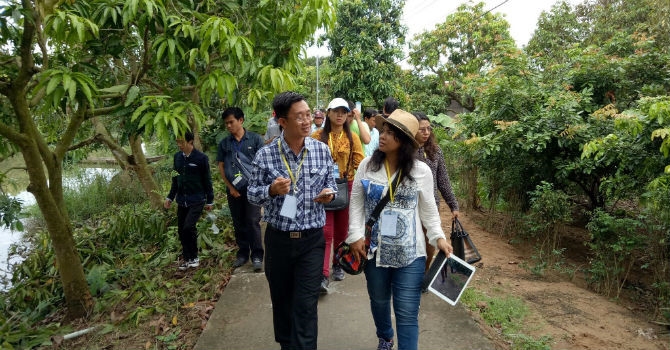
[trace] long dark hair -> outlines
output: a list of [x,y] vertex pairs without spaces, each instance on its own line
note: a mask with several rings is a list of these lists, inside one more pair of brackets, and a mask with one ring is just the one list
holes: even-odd
[[[429,160],[434,161],[438,153],[438,146],[435,140],[435,135],[431,130],[430,135],[426,141],[423,146],[426,156]],[[424,120],[430,123],[430,119],[422,112],[414,112],[413,114],[420,122]]]
[[[329,109],[326,113],[324,124],[320,137],[320,141],[328,145],[329,143],[329,135],[332,130],[332,128],[329,116],[328,117]],[[353,151],[353,140],[352,133],[350,129],[348,119],[347,121],[346,117],[343,125],[343,129],[349,141],[350,151],[350,156]],[[345,176],[348,176],[349,169],[344,169],[345,173]],[[347,168],[350,166],[349,161],[347,163]]]
[[[400,143],[400,147],[398,151],[398,166],[401,171],[401,173],[403,180],[406,178],[412,180],[411,171],[414,166],[416,152],[416,148],[414,145],[414,140],[412,139],[391,123],[385,123],[385,125],[393,131],[394,137]],[[378,149],[373,152],[373,154],[370,161],[367,166],[367,170],[378,171],[384,164],[386,158],[386,154]]]

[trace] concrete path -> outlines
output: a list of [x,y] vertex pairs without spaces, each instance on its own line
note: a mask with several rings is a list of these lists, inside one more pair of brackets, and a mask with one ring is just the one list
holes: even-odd
[[[241,350],[260,350],[279,349],[279,345],[274,340],[271,305],[268,286],[264,273],[253,273],[250,263],[236,270],[219,301],[195,347],[196,350]],[[376,349],[377,343],[374,325],[370,311],[364,275],[352,276],[348,274],[343,282],[331,282],[329,294],[320,298],[319,305],[319,325],[318,348],[322,350],[369,350]],[[492,342],[485,337],[462,305],[452,306],[430,293],[424,293],[422,299],[419,317],[420,325],[419,349],[426,350],[440,349],[467,350],[465,349],[490,350],[495,349]]]

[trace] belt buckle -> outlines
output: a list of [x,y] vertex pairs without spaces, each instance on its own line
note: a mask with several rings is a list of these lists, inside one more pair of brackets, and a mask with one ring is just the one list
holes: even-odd
[[297,239],[301,238],[301,232],[299,231],[293,231],[289,232],[290,239]]

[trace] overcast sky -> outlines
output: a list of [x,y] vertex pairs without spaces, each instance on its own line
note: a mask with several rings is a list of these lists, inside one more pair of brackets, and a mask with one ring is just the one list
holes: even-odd
[[[483,0],[485,11],[491,10],[495,13],[502,13],[510,24],[510,34],[516,40],[518,48],[526,45],[536,28],[537,20],[542,12],[550,10],[556,0]],[[407,38],[411,40],[415,35],[427,30],[433,30],[436,24],[444,22],[448,15],[454,13],[461,4],[467,3],[470,1],[456,0],[406,0],[402,21],[408,28]],[[314,48],[308,49],[308,56],[314,56],[318,53],[322,56],[329,55],[328,48],[322,47],[318,49]],[[574,6],[583,0],[567,0]],[[480,1],[470,2],[474,4]]]

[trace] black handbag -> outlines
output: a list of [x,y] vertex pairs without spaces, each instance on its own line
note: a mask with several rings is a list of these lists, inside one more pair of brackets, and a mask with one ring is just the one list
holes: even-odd
[[349,198],[348,181],[345,177],[336,179],[337,190],[337,194],[335,198],[330,202],[324,204],[324,210],[335,211],[345,209],[349,206]]
[[324,204],[324,209],[328,211],[333,211],[342,210],[348,208],[349,204],[349,197],[348,180],[347,176],[349,167],[353,156],[353,152],[354,151],[350,150],[350,154],[345,172],[345,177],[336,179],[337,190],[337,194],[334,199],[330,202]]
[[473,243],[471,238],[458,219],[454,219],[452,222],[452,231],[450,237],[454,255],[455,255],[470,264],[476,263],[482,259],[481,255]]
[[[335,250],[335,258],[346,273],[354,275],[360,274],[364,270],[367,260],[366,258],[359,262],[351,251],[348,243],[342,242]],[[368,251],[370,244],[370,240],[372,228],[377,221],[382,210],[390,199],[390,193],[396,189],[401,179],[394,178],[391,182],[391,186],[384,197],[381,198],[374,209],[365,225],[365,250]]]

